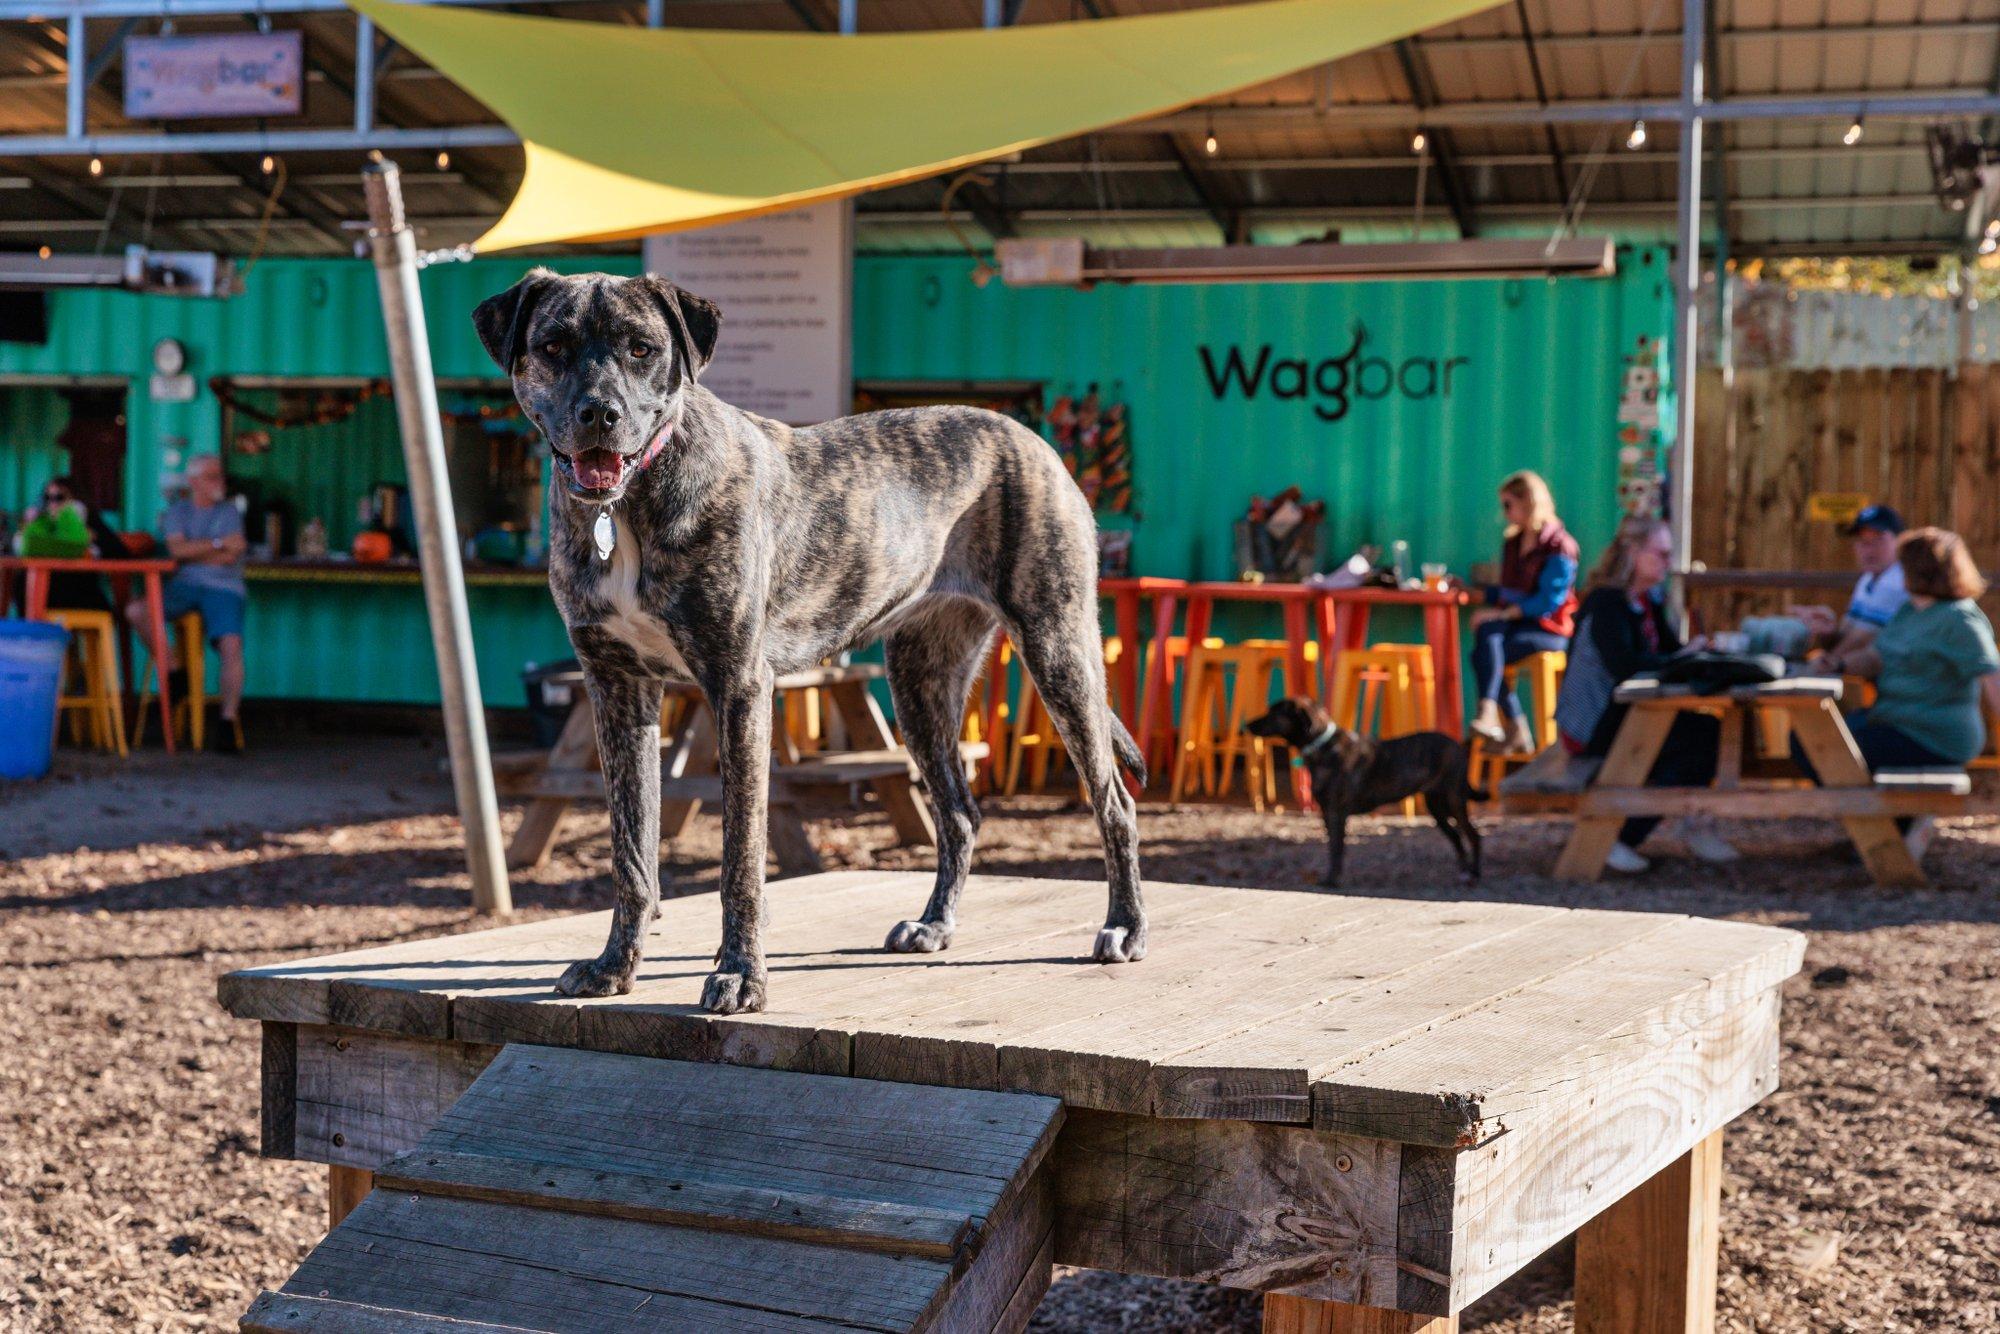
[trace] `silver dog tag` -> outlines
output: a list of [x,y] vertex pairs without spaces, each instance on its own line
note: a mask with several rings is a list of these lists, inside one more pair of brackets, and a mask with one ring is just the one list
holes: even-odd
[[594,523],[592,532],[594,544],[600,561],[609,561],[615,545],[616,533],[614,522],[612,517],[607,509],[601,509]]

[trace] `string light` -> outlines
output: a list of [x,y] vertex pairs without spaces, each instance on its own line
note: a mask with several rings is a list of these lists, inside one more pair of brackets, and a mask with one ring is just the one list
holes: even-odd
[[1413,154],[1421,155],[1426,151],[1428,143],[1426,133],[1420,130],[1413,137],[1410,147]]
[[1844,133],[1842,142],[1849,147],[1856,144],[1862,139],[1864,132],[1864,125],[1861,117],[1857,116]]
[[1638,150],[1645,144],[1647,136],[1644,119],[1634,120],[1632,128],[1625,142],[1625,147],[1629,150]]
[[93,156],[89,163],[89,172],[92,177],[101,177],[103,173],[103,165],[101,158]]
[[51,258],[52,251],[50,246],[44,244],[38,248],[38,258],[45,261]]
[[1219,151],[1219,142],[1215,133],[1212,113],[1208,121],[1207,133],[1204,145],[1206,153],[1210,156],[1215,156]]
[[272,175],[276,169],[276,159],[268,153],[262,157],[260,165],[262,173],[266,176]]
[[436,155],[435,161],[436,169],[442,172],[450,168],[450,156],[448,151],[441,149]]

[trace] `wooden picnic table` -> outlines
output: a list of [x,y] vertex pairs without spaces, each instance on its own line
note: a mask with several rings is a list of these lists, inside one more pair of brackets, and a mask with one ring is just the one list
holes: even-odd
[[[177,568],[171,559],[128,557],[101,558],[97,557],[68,558],[0,556],[0,611],[13,605],[13,576],[18,570],[25,580],[20,605],[27,620],[46,619],[49,576],[55,572],[93,573],[110,578],[114,587],[114,601],[121,610],[128,599],[129,580],[135,576],[142,580],[154,644],[167,645],[162,580]],[[170,755],[176,749],[171,717],[171,697],[167,654],[154,654],[153,667],[165,749]],[[125,660],[129,674],[131,657],[128,653]]]
[[[797,789],[869,783],[904,846],[934,846],[935,832],[929,809],[913,785],[914,766],[906,750],[898,745],[867,683],[885,675],[879,663],[813,667],[777,677],[773,695],[818,688],[828,691],[853,749],[774,764],[768,806],[770,846],[783,875],[799,875],[820,871],[821,861],[800,814]],[[549,751],[495,756],[496,787],[505,795],[529,797],[529,804],[506,852],[510,868],[541,866],[552,851],[562,816],[576,799],[603,800],[604,790],[593,711],[579,671],[573,674],[573,705],[556,743]],[[721,801],[714,719],[698,685],[670,680],[664,691],[688,701],[674,734],[662,738],[660,836],[669,842],[683,834],[704,801]],[[962,747],[968,761],[986,753],[982,743]]]
[[[1576,825],[1555,870],[1561,879],[1598,879],[1622,823],[1629,817],[1707,814],[1737,818],[1833,818],[1841,822],[1876,882],[1886,885],[1927,884],[1920,862],[1936,815],[1963,812],[1970,782],[1962,771],[1887,771],[1871,774],[1837,705],[1844,689],[1841,679],[1800,677],[1708,695],[1642,678],[1621,684],[1613,698],[1630,707],[1593,782],[1575,798]],[[1647,787],[1646,780],[1677,717],[1689,712],[1715,716],[1722,725],[1717,775],[1709,787]],[[1779,757],[1753,757],[1746,766],[1746,738],[1759,711],[1780,711],[1821,779],[1819,786],[1798,786],[1796,769]],[[1913,820],[1907,835],[1897,828],[1899,816]],[[1746,775],[1777,781],[1746,782]]]
[[[934,955],[886,953],[882,933],[929,895],[930,874],[856,871],[774,882],[768,889],[770,1011],[719,1018],[695,1007],[720,936],[715,894],[667,900],[630,994],[582,1001],[554,993],[562,969],[601,948],[608,913],[553,919],[233,972],[218,983],[226,1010],[263,1023],[263,1153],[330,1165],[336,1218],[369,1188],[373,1171],[417,1147],[507,1043],[898,1082],[905,1085],[1040,1094],[1064,1102],[1049,1163],[1054,1262],[1195,1280],[1267,1293],[1266,1330],[1453,1331],[1460,1309],[1575,1232],[1578,1329],[1590,1332],[1712,1329],[1723,1127],[1777,1087],[1780,984],[1800,966],[1804,937],[1783,929],[1674,915],[1161,884],[1150,885],[1151,954],[1138,965],[1094,965],[1086,955],[1105,903],[1102,883],[974,877],[951,951]],[[549,1125],[550,1151],[591,1137],[592,1106],[580,1097]]]

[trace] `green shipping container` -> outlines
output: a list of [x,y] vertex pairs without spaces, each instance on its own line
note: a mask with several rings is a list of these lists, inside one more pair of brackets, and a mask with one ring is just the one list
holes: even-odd
[[[1326,557],[1332,562],[1363,542],[1409,541],[1413,562],[1444,561],[1461,572],[1498,551],[1497,482],[1520,466],[1544,471],[1586,551],[1606,540],[1616,520],[1617,404],[1627,353],[1671,328],[1671,295],[1664,250],[1624,247],[1616,278],[1413,283],[1101,287],[1088,292],[975,285],[966,258],[864,256],[856,260],[854,370],[858,384],[1040,384],[1046,401],[1093,386],[1129,411],[1136,518],[1106,520],[1133,529],[1136,573],[1233,578],[1231,526],[1252,497],[1295,485],[1329,503]],[[224,302],[91,292],[55,294],[47,345],[0,344],[0,504],[18,511],[62,457],[42,428],[59,420],[50,386],[69,377],[124,376],[127,389],[126,527],[155,522],[162,478],[220,442],[222,408],[205,383],[215,376],[385,376],[388,370],[372,269],[362,262],[267,259],[250,274],[243,294]],[[253,696],[435,702],[435,674],[416,584],[255,582],[248,646]],[[564,655],[567,643],[543,588],[518,582],[475,587],[472,600],[483,687],[496,705],[518,701],[521,664]],[[474,304],[517,279],[530,262],[494,259],[427,269],[423,282],[438,375],[499,382],[469,323]],[[154,402],[148,387],[151,347],[163,336],[181,340],[200,388],[191,403]],[[333,444],[313,467],[337,478],[332,493],[357,492],[396,459],[392,441],[349,457]],[[552,262],[565,271],[636,271],[635,256]]]

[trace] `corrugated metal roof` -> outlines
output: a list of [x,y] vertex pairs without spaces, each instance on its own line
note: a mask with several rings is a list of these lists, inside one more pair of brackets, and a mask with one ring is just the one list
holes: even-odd
[[[1427,106],[1674,98],[1678,89],[1680,3],[1675,0],[1516,0],[1411,39],[1257,87],[1159,124],[1123,127],[1028,154],[1022,171],[996,174],[997,211],[1023,232],[1066,218],[1099,234],[1177,235],[1205,243],[1231,227],[1253,236],[1374,232],[1414,213],[1420,166],[1409,141]],[[1860,145],[1844,146],[1839,119],[1711,124],[1732,253],[1958,246],[1966,221],[1934,203],[1921,121],[1870,123]],[[1988,91],[2000,85],[2000,0],[1735,0],[1718,4],[1710,87],[1717,96]],[[1625,151],[1626,124],[1468,124],[1434,130],[1423,174],[1426,216],[1442,211],[1467,232],[1552,224],[1581,178],[1588,178],[1586,220],[1592,227],[1667,236],[1675,187],[1675,126],[1652,124],[1642,150]],[[0,248],[44,242],[75,250],[134,239],[249,251],[268,186],[254,154],[115,159],[95,178],[80,158],[7,158],[1,150]],[[406,183],[432,246],[468,240],[502,209],[521,171],[517,149],[452,149],[449,170],[435,170],[430,153],[405,155]],[[273,252],[341,253],[353,245],[342,222],[362,215],[356,152],[296,155],[267,242]],[[59,21],[0,24],[0,134],[58,132],[62,126],[65,31]],[[274,16],[306,32],[310,66],[304,126],[352,125],[353,19],[344,13]],[[402,127],[490,123],[484,108],[403,51],[392,54],[378,90],[378,124]],[[946,183],[934,180],[863,198],[863,244],[954,246],[936,213]],[[787,30],[835,26],[838,0],[673,0],[675,25]],[[859,0],[863,31],[923,30],[979,24],[983,0]],[[1190,7],[1199,0],[1021,0],[1018,22],[1037,23]],[[102,134],[126,127],[115,62],[90,94],[90,128]],[[562,16],[632,25],[644,21],[640,0],[561,5]],[[246,0],[243,16],[178,19],[180,31],[241,31],[257,7]],[[88,24],[94,49],[112,38],[114,19]],[[973,228],[992,210],[965,208],[958,225]],[[1202,149],[1212,124],[1219,152]]]

